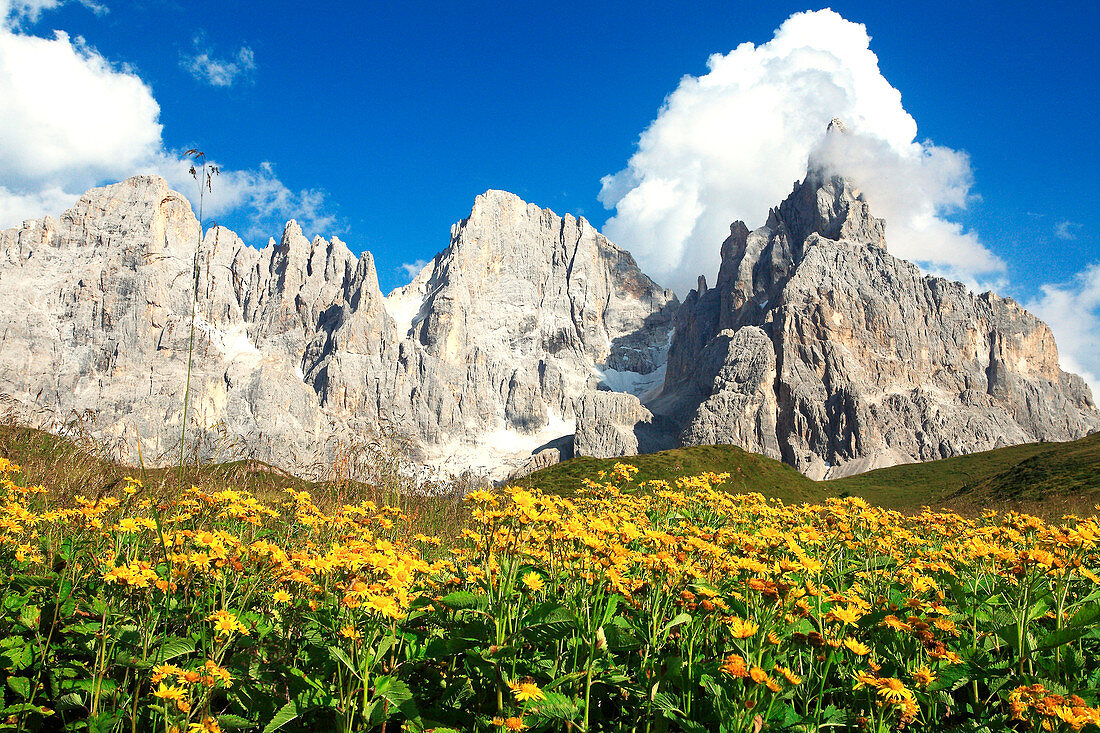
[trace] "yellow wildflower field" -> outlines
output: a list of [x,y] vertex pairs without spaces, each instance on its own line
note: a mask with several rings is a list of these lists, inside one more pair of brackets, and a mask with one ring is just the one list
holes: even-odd
[[0,628],[1,730],[40,731],[398,731],[673,731],[1100,730],[1100,522],[1071,516],[1056,524],[1021,514],[989,512],[977,519],[930,511],[904,516],[851,498],[795,506],[723,490],[724,474],[636,485],[629,465],[592,477],[572,499],[516,487],[470,493],[468,527],[452,547],[417,532],[401,510],[365,502],[322,512],[308,493],[291,490],[281,502],[265,503],[242,491],[193,489],[172,501],[152,500],[136,478],[115,494],[57,504],[47,488],[24,485],[18,467],[0,458],[0,560],[3,588]]

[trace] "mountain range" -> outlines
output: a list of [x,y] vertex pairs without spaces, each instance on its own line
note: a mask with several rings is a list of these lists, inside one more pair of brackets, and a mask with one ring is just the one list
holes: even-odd
[[811,161],[807,175],[755,231],[736,221],[721,248],[721,268],[712,288],[703,277],[683,302],[646,276],[631,257],[582,218],[562,217],[500,190],[478,195],[469,216],[452,227],[449,244],[406,285],[384,296],[369,251],[357,257],[339,237],[307,239],[294,221],[260,250],[221,226],[203,231],[187,199],[158,177],[142,176],[89,191],[57,220],[46,216],[0,233],[0,392],[14,418],[63,430],[75,421],[128,457],[163,463],[178,459],[184,388],[189,383],[188,437],[199,454],[244,453],[292,471],[333,458],[344,446],[381,438],[402,440],[419,463],[448,472],[476,471],[498,479],[579,455],[609,457],[690,445],[731,444],[784,461],[814,479],[842,476],[888,465],[941,458],[1024,442],[1073,440],[1100,429],[1100,413],[1084,380],[1061,370],[1051,330],[1012,300],[929,275],[887,252],[887,229],[852,182]]

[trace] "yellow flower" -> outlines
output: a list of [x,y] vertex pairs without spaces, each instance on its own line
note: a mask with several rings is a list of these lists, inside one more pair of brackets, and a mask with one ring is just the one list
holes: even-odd
[[180,701],[186,697],[186,692],[182,687],[174,686],[167,686],[161,682],[158,689],[153,692],[154,697],[166,700]]
[[343,627],[340,631],[341,636],[354,641],[361,639],[361,633],[352,625],[348,625]]
[[863,614],[857,608],[850,607],[842,607],[834,608],[827,614],[827,618],[832,621],[838,622],[844,625],[855,624]]
[[541,689],[532,681],[523,681],[512,686],[514,696],[517,701],[524,702],[531,700],[543,700],[545,696]]
[[748,676],[748,671],[745,665],[745,660],[739,655],[734,654],[725,659],[721,669],[728,674],[736,678],[743,678]]
[[883,678],[878,680],[878,694],[885,698],[888,702],[900,702],[905,699],[911,697],[911,693],[904,685],[901,681],[896,678]]
[[775,671],[782,675],[786,679],[788,683],[794,686],[801,684],[802,678],[787,668],[776,664]]
[[274,593],[272,597],[275,602],[282,603],[288,602],[291,598],[290,594],[284,590],[280,589]]
[[537,573],[532,571],[525,574],[522,579],[522,583],[531,591],[537,593],[542,590],[544,586],[544,582],[541,576]]
[[129,534],[139,532],[140,528],[136,521],[132,518],[127,517],[119,521],[115,528],[120,534]]
[[734,618],[730,623],[730,629],[733,637],[741,639],[748,638],[756,634],[759,629],[759,625],[750,620],[743,620],[739,618]]
[[161,664],[153,667],[153,674],[151,680],[154,684],[160,683],[165,677],[174,676],[183,671],[178,667],[171,664]]
[[233,614],[223,609],[215,612],[206,619],[214,622],[215,630],[219,636],[223,635],[227,635],[235,631],[243,635],[248,635],[248,631]]
[[516,731],[522,730],[527,727],[523,722],[521,718],[515,717],[509,717],[504,722],[504,726],[507,730]]
[[870,653],[871,649],[868,645],[862,643],[851,637],[848,637],[843,640],[843,645],[850,651],[859,656],[865,656]]
[[917,686],[923,688],[927,686],[936,679],[936,675],[926,666],[921,666],[912,672],[913,679]]

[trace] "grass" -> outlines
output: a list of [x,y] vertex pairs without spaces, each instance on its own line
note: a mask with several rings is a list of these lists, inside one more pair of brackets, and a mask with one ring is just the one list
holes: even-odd
[[537,487],[544,492],[570,496],[580,487],[583,478],[595,478],[598,471],[610,471],[617,462],[637,467],[636,481],[666,480],[671,481],[678,477],[698,475],[706,471],[731,474],[727,489],[741,493],[756,492],[791,503],[817,500],[822,494],[817,484],[786,464],[734,447],[736,446],[696,446],[643,455],[606,459],[578,457],[535,472],[514,482],[518,487]]
[[[790,503],[815,502],[831,497],[857,496],[885,509],[912,512],[930,506],[972,516],[987,508],[1011,508],[1049,518],[1073,513],[1089,514],[1100,501],[1100,433],[1073,442],[1024,444],[935,461],[894,466],[835,480],[815,482],[784,463],[731,446],[697,446],[615,459],[578,457],[533,473],[516,481],[515,485],[572,497],[585,478],[594,478],[599,471],[610,471],[617,462],[638,468],[637,481],[667,480],[713,471],[732,475],[725,488],[736,493],[758,493]],[[465,522],[465,512],[456,497],[415,497],[393,490],[345,480],[305,481],[256,460],[189,466],[185,482],[202,487],[237,486],[265,500],[284,495],[287,489],[309,491],[330,506],[368,499],[384,504],[399,504],[417,519],[420,531],[445,537],[456,536]],[[57,494],[94,496],[108,490],[137,469],[121,465],[90,440],[63,438],[25,427],[0,426],[0,454],[24,466],[28,481],[48,486]],[[166,497],[176,497],[181,489],[174,470],[150,468],[142,478],[154,493]]]
[[374,485],[333,475],[323,480],[312,481],[299,478],[261,461],[247,460],[185,466],[181,475],[179,466],[145,469],[125,465],[111,457],[101,446],[86,438],[66,438],[23,426],[0,425],[0,456],[20,465],[25,484],[48,486],[52,495],[63,500],[79,496],[94,498],[116,493],[130,475],[143,481],[145,492],[161,501],[175,500],[193,485],[211,494],[229,488],[246,491],[264,502],[274,503],[284,500],[288,490],[309,492],[325,511],[367,500],[382,506],[398,506],[409,518],[413,531],[449,539],[457,537],[465,526],[467,512],[461,500],[461,490],[443,486],[437,493],[412,493],[393,485]]
[[534,472],[515,483],[569,496],[585,477],[593,477],[597,471],[609,471],[617,461],[638,467],[638,480],[669,480],[706,471],[729,472],[732,477],[726,488],[737,493],[756,492],[788,502],[819,501],[829,497],[857,496],[883,508],[911,512],[930,506],[973,516],[988,507],[1011,508],[1050,518],[1069,513],[1091,513],[1100,499],[1100,433],[1073,442],[1024,444],[930,462],[900,465],[828,481],[812,481],[785,464],[732,446],[698,446],[618,459],[577,458]]

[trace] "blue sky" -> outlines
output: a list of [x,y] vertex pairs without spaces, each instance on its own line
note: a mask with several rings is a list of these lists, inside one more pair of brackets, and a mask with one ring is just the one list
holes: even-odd
[[[166,161],[188,147],[200,147],[229,171],[252,172],[225,184],[238,198],[214,210],[219,220],[261,246],[288,215],[302,219],[310,233],[339,234],[356,251],[373,251],[384,290],[408,281],[402,264],[428,259],[447,244],[449,225],[467,214],[475,194],[498,187],[559,212],[582,213],[600,229],[612,214],[600,201],[601,179],[627,168],[641,135],[685,75],[707,75],[707,58],[745,43],[766,44],[789,16],[810,6],[785,3],[647,3],[287,3],[0,0],[6,40],[31,36],[56,41],[54,31],[65,31],[75,54],[102,60],[99,75],[122,74],[141,80],[158,107],[128,137],[139,140],[154,122],[163,126],[139,153],[120,147],[112,162],[92,161],[78,169],[39,171],[5,147],[33,148],[9,132],[21,125],[20,109],[0,111],[0,190],[10,200],[0,206],[6,226],[36,204],[51,207],[89,181],[102,183],[149,166],[150,154]],[[968,157],[966,208],[940,212],[1004,265],[974,272],[950,261],[940,269],[997,289],[1037,308],[1074,352],[1073,367],[1099,373],[1095,324],[1100,294],[1100,248],[1097,194],[1100,53],[1094,39],[1100,16],[1096,3],[955,2],[910,4],[834,2],[829,6],[846,20],[865,25],[882,77],[901,94],[901,106],[917,122],[916,138]],[[0,51],[0,84],[31,72]],[[620,222],[624,237],[636,230]]]

